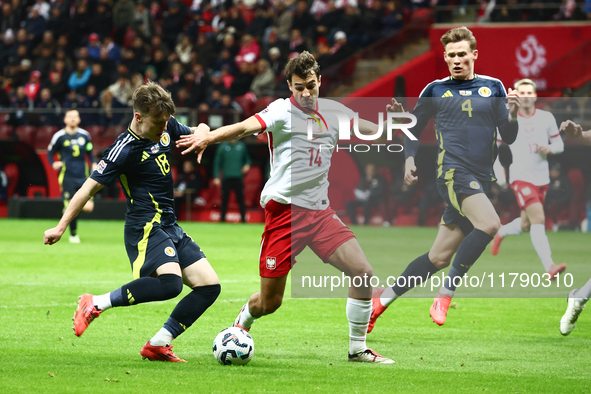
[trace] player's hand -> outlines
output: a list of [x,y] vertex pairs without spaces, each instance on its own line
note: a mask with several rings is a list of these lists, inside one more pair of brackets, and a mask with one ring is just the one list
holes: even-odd
[[562,123],[560,127],[560,132],[565,132],[568,137],[574,139],[578,139],[582,137],[582,132],[583,130],[581,125],[577,124],[571,120],[567,120],[563,122]]
[[189,135],[183,135],[180,139],[176,141],[177,148],[185,147],[186,149],[180,153],[185,156],[188,153],[193,152],[197,153],[198,158],[197,159],[198,163],[201,163],[202,154],[209,144],[209,140],[208,135],[210,130],[208,126],[202,123],[197,128],[191,128],[193,133]]
[[547,146],[541,146],[537,148],[540,153],[546,154],[546,155],[551,153],[551,151],[549,147]]
[[56,243],[60,240],[63,233],[64,232],[56,228],[52,228],[45,231],[44,236],[44,244],[49,245],[55,244]]
[[52,168],[57,171],[59,171],[63,165],[63,162],[61,161],[56,161],[52,164]]
[[509,111],[512,118],[516,118],[517,117],[519,108],[521,104],[521,100],[519,95],[517,91],[511,88],[510,87],[507,96],[507,101],[509,105]]
[[409,185],[413,185],[418,181],[418,177],[415,174],[416,170],[417,170],[414,162],[414,158],[413,157],[409,157],[406,161],[405,166],[405,174],[404,178],[405,182]]
[[387,112],[405,112],[403,105],[400,103],[394,98],[391,99],[391,104],[390,104],[386,106]]
[[221,180],[218,178],[214,178],[213,181],[213,185],[217,187],[220,187],[221,185]]

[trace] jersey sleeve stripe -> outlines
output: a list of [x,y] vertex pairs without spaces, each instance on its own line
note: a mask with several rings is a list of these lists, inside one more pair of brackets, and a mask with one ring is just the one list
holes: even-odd
[[262,128],[261,133],[266,131],[267,126],[264,120],[257,114],[255,114],[254,117],[258,120],[261,125]]
[[59,137],[63,136],[65,133],[64,129],[62,129],[60,130],[54,134],[48,147],[48,151],[52,151],[51,150],[57,141]]
[[107,159],[108,160],[112,162],[116,161],[120,153],[127,144],[133,140],[132,136],[126,136],[126,137],[117,143],[118,144],[108,156]]

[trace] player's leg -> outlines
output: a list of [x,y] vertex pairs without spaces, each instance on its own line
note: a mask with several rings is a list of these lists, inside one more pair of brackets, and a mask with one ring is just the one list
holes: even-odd
[[261,277],[261,290],[253,294],[242,308],[233,325],[238,326],[248,331],[256,319],[274,312],[281,306],[284,294],[287,278],[287,274],[279,277]]
[[521,209],[520,216],[509,223],[501,226],[501,227],[495,236],[491,245],[491,254],[495,257],[499,252],[501,243],[505,237],[513,235],[520,235],[524,232],[528,232],[530,224],[528,217],[525,211]]
[[579,289],[572,290],[567,297],[567,309],[560,321],[560,331],[562,335],[569,335],[575,327],[575,324],[580,314],[591,296],[591,279],[589,279],[584,286]]
[[[346,307],[346,313],[349,324],[349,348],[348,357],[349,361],[360,362],[369,362],[390,364],[395,362],[390,359],[380,355],[367,347],[366,342],[367,329],[371,312],[371,279],[373,275],[373,270],[366,258],[359,244],[355,238],[350,238],[339,246],[328,258],[327,262],[344,273],[347,277],[351,278],[351,282]],[[362,278],[361,286],[354,286],[355,281],[354,278]]]
[[92,199],[88,201],[83,208],[83,212],[89,213],[93,212],[94,208],[94,204],[95,206],[93,199]]
[[[381,310],[380,314],[397,299],[416,286],[426,281],[437,272],[450,264],[453,256],[464,238],[464,235],[458,226],[451,224],[450,225],[442,224],[439,229],[435,240],[429,252],[416,258],[407,267],[398,277],[395,285],[386,289],[374,302],[379,302],[378,308],[373,308],[377,311]],[[371,318],[375,320],[373,314]]]
[[545,230],[545,218],[543,206],[541,202],[536,202],[526,206],[525,211],[530,223],[530,235],[532,243],[543,265],[546,272],[550,275],[550,279],[554,279],[556,274],[565,270],[566,268],[566,264],[555,265],[553,261],[551,250]]

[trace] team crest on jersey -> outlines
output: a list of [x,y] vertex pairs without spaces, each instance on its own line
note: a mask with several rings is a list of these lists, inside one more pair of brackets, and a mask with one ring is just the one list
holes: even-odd
[[170,143],[170,137],[168,133],[166,132],[165,131],[162,135],[160,140],[160,144],[163,144],[161,145],[167,147]]
[[78,140],[78,144],[80,145],[84,145],[85,141],[86,140],[82,137],[79,137]]
[[174,257],[176,253],[175,254],[175,250],[171,247],[166,247],[164,250],[164,252],[167,256],[172,257]]
[[96,170],[98,172],[101,174],[103,174],[104,170],[106,169],[107,165],[104,161],[105,160],[101,160],[97,165]]
[[459,92],[461,96],[470,96],[472,95],[472,91],[468,90],[460,90]]
[[276,267],[276,258],[274,257],[266,257],[266,268],[270,270],[274,270]]
[[470,186],[471,188],[476,190],[480,188],[480,187],[479,183],[475,181],[471,181],[470,184]]
[[479,88],[478,93],[480,96],[485,97],[490,97],[492,93],[491,89],[483,86],[484,87]]
[[320,124],[320,122],[316,119],[311,118],[307,118],[307,129],[308,131],[311,127],[313,133],[321,133],[322,131]]
[[150,150],[151,150],[152,153],[156,153],[159,152],[160,148],[160,145],[156,144],[157,145],[152,146]]

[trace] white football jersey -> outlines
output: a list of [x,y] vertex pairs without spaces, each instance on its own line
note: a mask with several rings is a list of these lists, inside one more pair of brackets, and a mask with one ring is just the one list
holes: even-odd
[[[341,103],[326,99],[317,99],[316,111],[300,107],[293,97],[286,99],[277,99],[264,110],[255,115],[261,124],[263,132],[268,133],[271,167],[270,177],[262,190],[260,203],[263,208],[270,199],[285,204],[292,204],[312,210],[323,210],[329,208],[328,191],[328,173],[330,168],[332,155],[338,142],[339,124],[336,112],[347,115],[349,132],[355,113]],[[313,138],[308,140],[308,124],[312,128]]]
[[550,112],[538,109],[536,109],[533,115],[529,117],[518,115],[518,121],[519,127],[517,136],[515,142],[509,146],[512,153],[512,163],[509,168],[509,178],[510,182],[519,181],[524,181],[532,184],[536,186],[541,186],[549,184],[549,168],[546,154],[539,152],[539,146],[549,146],[553,154],[561,153],[564,149],[564,144],[558,130],[555,118]]

